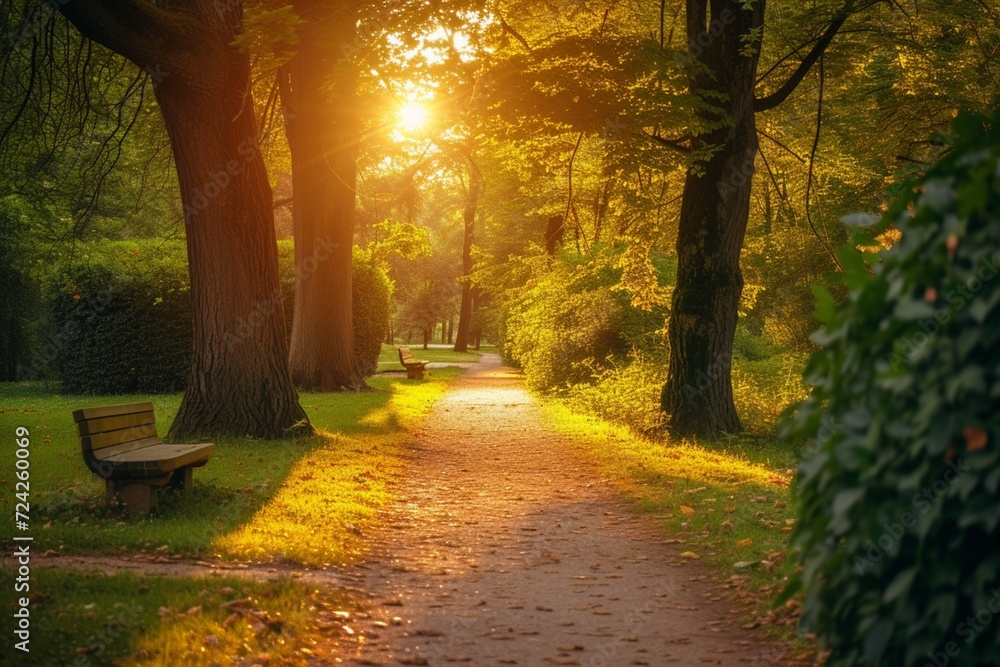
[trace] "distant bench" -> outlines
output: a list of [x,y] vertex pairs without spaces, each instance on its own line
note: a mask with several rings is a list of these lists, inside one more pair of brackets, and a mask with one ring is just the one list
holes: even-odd
[[415,359],[412,355],[409,347],[399,347],[398,351],[401,364],[403,365],[407,372],[407,377],[411,379],[423,379],[424,368],[429,362],[425,360],[421,360]]
[[84,461],[92,472],[106,480],[107,502],[114,503],[116,495],[124,502],[129,513],[146,513],[156,506],[157,490],[167,485],[176,490],[190,491],[193,468],[204,465],[208,461],[215,444],[164,444],[157,435],[152,403],[144,402],[82,409],[72,412],[80,438]]

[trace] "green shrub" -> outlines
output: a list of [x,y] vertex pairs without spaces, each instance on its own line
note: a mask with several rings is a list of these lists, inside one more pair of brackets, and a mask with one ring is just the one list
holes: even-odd
[[[188,278],[183,244],[153,241],[89,243],[84,261],[54,272],[48,288],[53,330],[33,356],[33,363],[42,369],[46,360],[55,361],[65,392],[96,394],[150,393],[179,391],[184,388],[189,370],[192,339]],[[353,283],[356,352],[366,376],[374,373],[388,322],[392,287],[384,271],[355,256]],[[294,249],[289,241],[279,243],[279,270],[287,331],[290,335],[294,303]]]
[[782,413],[792,403],[802,400],[806,393],[802,380],[802,371],[805,364],[806,354],[788,352],[754,360],[740,356],[734,356],[731,379],[735,404],[742,423],[748,433],[760,437],[773,437]]
[[355,354],[363,373],[368,377],[377,372],[382,342],[387,336],[392,303],[392,285],[385,269],[369,259],[362,251],[356,251],[353,260],[352,291],[354,338]]
[[610,421],[626,426],[638,433],[650,433],[662,428],[664,415],[659,406],[659,396],[666,377],[666,366],[650,361],[640,353],[633,353],[627,362],[609,367],[598,374],[592,384],[580,384],[572,386],[568,392],[568,401],[572,407],[586,413],[598,415]]
[[191,320],[186,268],[182,262],[154,251],[149,243],[108,243],[96,248],[88,262],[56,273],[50,305],[56,331],[47,343],[57,351],[57,363],[64,392],[94,394],[149,393],[178,391],[184,387],[189,367],[191,340]]
[[520,300],[513,307],[506,321],[504,348],[512,360],[524,370],[527,385],[532,389],[543,390],[561,388],[590,381],[596,370],[610,363],[615,355],[624,357],[629,348],[621,330],[626,298],[622,293],[612,293],[609,287],[617,282],[613,279],[574,265],[555,264],[552,268],[520,292]]
[[[818,316],[826,325],[814,340],[824,348],[812,357],[805,375],[813,390],[786,426],[797,441],[813,438],[800,465],[797,487],[801,515],[792,538],[802,552],[806,593],[802,621],[831,651],[829,666],[1000,665],[1000,452],[996,436],[1000,430],[1000,191],[1000,118],[957,117],[954,149],[917,182],[908,184],[875,231],[894,223],[902,238],[892,249],[865,257],[852,248],[840,251],[848,297],[839,308],[821,289]],[[873,233],[858,233],[856,247],[875,248]]]
[[593,383],[605,370],[624,365],[629,354],[635,349],[647,360],[663,354],[665,347],[665,309],[658,305],[650,311],[631,305],[631,292],[622,285],[621,248],[604,247],[592,256],[581,257],[567,254],[551,259],[546,256],[511,258],[505,263],[480,271],[473,280],[486,288],[490,296],[488,304],[481,311],[484,333],[497,344],[505,361],[523,369],[527,385],[534,390],[564,390],[576,385]]

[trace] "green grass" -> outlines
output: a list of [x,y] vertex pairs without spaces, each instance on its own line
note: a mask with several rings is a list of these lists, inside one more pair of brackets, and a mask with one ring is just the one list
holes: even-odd
[[[356,607],[344,593],[312,590],[291,579],[255,583],[246,579],[145,576],[37,568],[32,572],[30,614],[30,654],[15,650],[11,634],[0,645],[0,664],[46,667],[58,666],[139,665],[150,667],[174,667],[180,665],[282,664],[303,666],[310,655],[322,656],[329,642],[314,625],[317,613],[345,611],[353,617]],[[9,596],[4,615],[14,613]]]
[[[191,495],[160,494],[160,506],[148,517],[130,517],[104,503],[104,482],[90,474],[83,462],[71,410],[89,406],[151,399],[162,435],[176,413],[181,395],[133,396],[57,396],[35,383],[0,385],[0,432],[11,438],[19,425],[30,429],[30,473],[31,529],[36,551],[53,550],[61,553],[157,551],[203,557],[265,561],[279,558],[316,565],[347,563],[363,551],[366,537],[375,528],[376,511],[390,500],[389,485],[400,476],[406,433],[417,425],[460,371],[444,368],[423,382],[390,376],[370,379],[373,392],[301,395],[301,402],[320,434],[286,441],[220,440],[210,462],[195,473]],[[12,517],[14,509],[14,459],[8,457],[6,471],[0,470],[0,511]]]
[[[482,352],[472,351],[463,353],[454,351],[450,348],[432,347],[426,350],[422,349],[422,344],[414,344],[409,346],[414,357],[431,362],[457,363],[464,362],[478,362]],[[379,360],[381,370],[403,369],[399,362],[397,348],[405,345],[403,344],[391,345],[383,344]]]
[[568,436],[639,511],[652,517],[668,537],[677,540],[678,562],[698,560],[711,566],[735,593],[757,610],[752,622],[764,624],[778,636],[787,640],[797,619],[797,600],[778,610],[771,609],[771,600],[782,588],[795,563],[786,558],[790,531],[796,514],[788,489],[794,470],[795,453],[773,441],[750,438],[735,438],[711,444],[658,442],[632,433],[628,428],[573,411],[562,400],[546,399],[542,405],[552,426]]

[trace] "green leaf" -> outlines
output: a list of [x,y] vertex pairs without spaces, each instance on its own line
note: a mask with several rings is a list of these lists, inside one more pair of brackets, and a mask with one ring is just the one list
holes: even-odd
[[918,568],[912,567],[899,573],[886,589],[883,595],[883,602],[888,603],[895,600],[909,590],[918,572]]
[[834,298],[824,286],[817,284],[812,284],[810,288],[816,299],[816,307],[814,314],[817,320],[823,323],[830,323],[834,316],[836,308]]

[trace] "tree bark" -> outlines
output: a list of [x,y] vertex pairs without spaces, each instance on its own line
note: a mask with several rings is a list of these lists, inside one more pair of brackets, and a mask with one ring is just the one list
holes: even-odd
[[468,280],[472,269],[472,262],[471,251],[474,238],[474,226],[480,192],[480,178],[470,157],[468,166],[469,186],[464,214],[463,260],[463,276],[461,304],[459,314],[459,321],[456,334],[454,352],[468,352],[472,314],[472,287]]
[[176,439],[227,434],[271,439],[313,431],[300,404],[288,370],[270,186],[258,147],[250,87],[249,58],[231,43],[242,30],[242,4],[186,3],[183,9],[165,9],[142,0],[78,0],[59,4],[59,10],[86,36],[121,54],[150,73],[173,150],[184,211],[193,316],[193,351],[190,378],[170,434]]
[[731,380],[732,349],[743,282],[739,261],[748,219],[753,170],[757,147],[754,111],[754,87],[758,58],[759,40],[752,54],[741,54],[741,37],[763,27],[765,0],[757,0],[747,10],[734,3],[687,0],[688,51],[706,67],[690,81],[692,92],[711,90],[725,95],[722,112],[732,122],[720,124],[720,114],[708,109],[700,111],[703,122],[724,125],[718,129],[695,138],[693,148],[718,147],[711,157],[687,173],[683,192],[677,244],[678,269],[669,325],[670,358],[668,376],[661,395],[661,407],[669,416],[669,430],[676,436],[714,437],[723,433],[738,432],[742,427],[734,404]]
[[480,351],[482,334],[482,325],[479,316],[479,311],[483,301],[483,291],[477,286],[472,289],[472,315],[471,336],[474,350]]
[[305,22],[298,27],[298,50],[282,72],[281,91],[292,164],[293,210],[296,275],[294,309],[289,360],[293,380],[302,388],[322,391],[355,390],[367,388],[355,353],[352,293],[352,256],[355,206],[356,163],[359,129],[356,89],[357,75],[349,51],[340,47],[353,43],[358,5],[346,2],[296,2],[293,6]]

